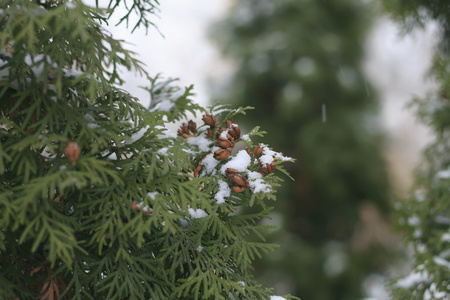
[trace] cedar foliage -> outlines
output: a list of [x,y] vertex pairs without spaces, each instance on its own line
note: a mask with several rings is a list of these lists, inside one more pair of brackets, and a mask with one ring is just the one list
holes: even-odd
[[450,292],[450,193],[449,187],[450,177],[450,66],[450,3],[445,0],[435,1],[407,0],[384,0],[386,10],[408,30],[418,27],[424,27],[431,21],[436,22],[439,28],[440,40],[435,50],[434,63],[430,73],[438,85],[438,89],[423,99],[415,99],[413,103],[417,109],[418,115],[424,122],[432,128],[435,134],[435,140],[424,151],[425,160],[417,169],[416,182],[409,198],[401,199],[395,203],[395,219],[398,230],[404,233],[406,243],[412,250],[413,255],[411,271],[391,283],[393,299],[447,299]]
[[[238,125],[230,119],[244,115],[248,108],[232,109],[220,106],[205,109],[192,102],[192,86],[183,89],[176,86],[173,79],[150,78],[141,62],[117,40],[101,26],[116,10],[121,0],[111,0],[107,10],[89,6],[80,1],[28,1],[6,0],[0,2],[0,268],[0,299],[269,299],[272,290],[264,288],[253,279],[250,273],[252,260],[277,247],[265,242],[261,233],[274,227],[254,225],[258,219],[265,218],[271,209],[266,200],[275,200],[275,189],[281,180],[273,171],[285,172],[281,163],[292,160],[263,146],[265,152],[249,152],[260,146],[252,143],[252,136],[263,136],[257,128],[241,138]],[[123,82],[118,70],[124,68],[147,77],[152,101],[149,107],[142,106],[136,98],[120,87]],[[135,29],[152,25],[150,18],[159,2],[148,0],[128,2],[126,14],[120,19]],[[165,126],[170,123],[185,120],[189,112],[195,115],[209,112],[217,118],[217,123],[189,127],[190,136],[183,136],[184,123],[178,136]],[[233,146],[225,149],[215,146],[218,131],[231,134]],[[235,209],[252,205],[259,208],[254,214],[234,214]],[[230,168],[238,156],[248,161],[230,176]],[[249,150],[231,151],[237,142],[248,144]],[[230,151],[228,157],[215,160],[215,151]],[[136,24],[128,24],[130,16],[136,12],[139,17]],[[250,233],[260,238],[248,239]],[[231,192],[229,185],[237,192]]]

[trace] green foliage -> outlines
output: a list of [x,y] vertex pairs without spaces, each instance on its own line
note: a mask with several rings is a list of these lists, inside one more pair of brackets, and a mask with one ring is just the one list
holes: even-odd
[[[376,272],[382,274],[386,267],[391,249],[389,245],[372,239],[366,246],[358,247],[358,228],[365,227],[363,215],[367,208],[369,214],[378,216],[375,226],[383,227],[389,207],[389,180],[382,152],[383,139],[376,120],[378,103],[375,92],[367,81],[361,67],[364,42],[372,20],[373,10],[368,2],[347,0],[307,1],[287,0],[280,1],[246,0],[235,1],[227,19],[217,25],[212,34],[222,48],[226,57],[234,60],[238,67],[230,82],[219,95],[224,102],[258,107],[242,123],[246,126],[252,126],[256,123],[271,130],[265,141],[279,145],[282,152],[297,159],[299,163],[287,167],[295,182],[286,182],[280,193],[285,200],[277,206],[278,215],[283,217],[283,228],[270,236],[271,240],[282,245],[284,255],[274,255],[257,264],[259,279],[268,282],[278,282],[281,288],[305,299],[357,299],[363,297],[362,283],[369,274]],[[336,273],[328,267],[337,266]],[[338,265],[332,262],[338,256]]]
[[424,122],[432,128],[435,134],[435,141],[425,149],[425,161],[417,170],[416,182],[410,197],[406,199],[400,199],[395,205],[395,218],[398,230],[404,233],[406,244],[412,248],[413,258],[411,271],[391,283],[393,299],[447,299],[450,292],[450,195],[449,187],[450,169],[450,104],[450,54],[449,50],[450,18],[448,1],[393,1],[385,1],[386,9],[408,29],[416,25],[424,26],[431,21],[436,21],[442,32],[440,47],[436,51],[434,62],[431,72],[439,87],[425,99],[415,99],[414,103],[418,110],[418,114]]
[[[107,8],[108,16],[108,20],[113,14],[113,13],[119,11],[115,9],[117,9],[122,3],[126,9],[126,13],[121,17],[116,25],[118,25],[124,22],[128,28],[130,19],[134,12],[137,16],[138,14],[138,19],[134,25],[132,31],[133,32],[138,28],[142,26],[147,31],[150,26],[156,26],[153,22],[149,20],[151,16],[155,14],[159,11],[158,7],[159,3],[157,0],[143,0],[139,1],[133,0],[130,1],[126,0],[109,0]],[[96,0],[96,6],[99,7],[99,2],[100,1]]]
[[449,153],[450,145],[449,125],[448,120],[449,116],[448,97],[450,90],[447,83],[450,78],[448,70],[450,65],[449,61],[441,57],[436,59],[434,70],[437,79],[441,85],[440,89],[437,93],[425,99],[416,100],[419,110],[419,114],[434,130],[436,134],[436,140],[425,151],[426,164],[419,168],[413,192],[410,198],[402,199],[396,202],[395,218],[397,227],[405,236],[405,241],[413,250],[413,271],[391,283],[394,299],[403,299],[405,295],[412,295],[410,299],[444,299],[450,292],[449,285],[450,273],[449,264],[450,254],[448,250],[450,243],[450,205],[449,178],[450,158]]
[[[266,243],[261,233],[274,227],[257,225],[257,219],[266,218],[271,209],[267,200],[275,200],[275,189],[281,180],[273,171],[274,167],[285,172],[281,165],[290,160],[264,146],[264,156],[273,160],[270,171],[265,177],[255,154],[251,156],[244,150],[231,153],[220,161],[214,158],[216,134],[208,135],[207,124],[193,129],[190,136],[178,137],[167,127],[175,121],[185,120],[188,114],[204,113],[208,111],[191,101],[192,86],[184,89],[174,86],[173,79],[149,78],[150,86],[146,88],[153,99],[149,108],[143,107],[135,97],[120,88],[123,81],[117,70],[122,67],[148,76],[134,55],[102,28],[98,22],[106,22],[121,1],[110,1],[108,11],[87,6],[80,1],[22,1],[9,0],[0,2],[0,233],[0,299],[269,299],[272,291],[261,286],[250,276],[251,263],[258,257],[273,250],[277,245]],[[233,143],[246,143],[253,149],[252,136],[263,136],[257,129],[239,138],[237,124],[230,125],[225,121],[245,112],[247,108],[233,109],[214,107],[209,111],[217,117],[226,132],[234,131]],[[138,12],[140,18],[133,30],[140,26],[149,27],[148,17],[156,8],[157,1],[133,1],[121,22],[128,21],[129,13]],[[237,182],[245,176],[249,180],[241,193],[231,193],[229,186],[234,184],[223,168],[246,155],[246,167],[240,166]],[[259,209],[251,214],[235,214],[234,210],[251,205]],[[202,173],[194,172],[199,167]]]
[[436,21],[441,29],[441,36],[440,43],[441,49],[448,54],[450,54],[450,3],[446,0],[426,1],[428,0],[382,0],[385,10],[406,28],[405,29],[409,31],[417,26],[424,27],[431,20]]

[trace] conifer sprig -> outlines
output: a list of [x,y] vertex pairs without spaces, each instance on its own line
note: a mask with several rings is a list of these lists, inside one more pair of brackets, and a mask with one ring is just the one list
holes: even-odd
[[[181,138],[169,129],[169,123],[186,120],[188,113],[203,114],[208,111],[192,101],[192,86],[182,89],[173,85],[173,79],[149,78],[152,101],[148,108],[141,105],[135,97],[120,88],[122,81],[117,71],[118,66],[146,74],[140,62],[127,50],[100,27],[99,23],[104,17],[101,10],[87,6],[80,1],[19,1],[7,0],[0,3],[0,180],[0,299],[148,299],[269,298],[271,291],[260,286],[252,278],[249,271],[253,260],[277,246],[265,243],[261,233],[271,228],[257,225],[257,221],[268,214],[267,199],[273,199],[278,178],[274,172],[284,162],[290,160],[262,145],[253,146],[250,136],[242,133],[233,118],[247,109],[228,109],[223,120],[197,127],[193,121],[182,124]],[[260,211],[252,215],[234,213],[239,207],[248,206],[253,196],[261,207]],[[134,1],[129,10],[152,12],[152,1]],[[235,144],[245,140],[252,149],[231,152]],[[246,168],[233,171],[236,158],[246,160]],[[220,149],[228,153],[227,157],[214,155]],[[110,8],[114,10],[120,1],[110,1]],[[251,234],[256,235],[260,240],[248,239]],[[143,13],[141,24],[148,27]],[[256,128],[250,135],[259,135]],[[202,170],[195,172],[200,163]]]

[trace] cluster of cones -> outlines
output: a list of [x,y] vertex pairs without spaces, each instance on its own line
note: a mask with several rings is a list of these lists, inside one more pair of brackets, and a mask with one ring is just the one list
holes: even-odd
[[231,168],[227,168],[225,171],[225,176],[235,184],[231,186],[230,187],[231,190],[236,193],[240,193],[244,191],[244,187],[249,188],[250,188],[249,184],[245,176],[243,175],[235,169]]
[[[247,178],[243,174],[232,168],[228,168],[225,170],[225,174],[228,179],[234,183],[234,185],[230,186],[231,190],[236,193],[240,193],[244,191],[244,188],[250,188]],[[259,158],[258,163],[260,166],[260,173],[265,176],[271,173],[275,170],[276,166],[275,162],[268,163],[264,164]],[[257,144],[253,151],[253,156],[256,158],[260,157],[263,151],[264,147]],[[248,147],[245,149],[249,156],[251,156],[250,150]]]
[[[217,130],[217,126],[218,124],[214,115],[207,113],[201,117],[204,123],[210,127],[207,130],[207,136],[211,139],[216,131],[216,138],[215,143],[220,149],[215,150],[213,154],[214,159],[219,160],[225,160],[230,156],[236,142],[240,139],[241,133],[237,124],[232,120],[227,120],[225,125],[227,126]],[[245,176],[233,168],[227,168],[225,174],[229,180],[235,184],[229,187],[234,192],[239,193],[244,191],[244,188],[250,188],[249,184]],[[275,162],[265,163],[259,158],[263,151],[264,147],[258,144],[253,151],[253,157],[258,159],[258,163],[260,166],[260,173],[265,176],[271,173],[275,170],[276,166]],[[178,135],[184,138],[196,136],[196,123],[191,120],[187,124],[183,123],[178,131]],[[198,177],[202,167],[201,163],[205,159],[206,155],[198,162],[196,169],[194,171],[194,176]],[[248,155],[251,156],[250,148],[246,148]]]
[[195,137],[196,135],[196,130],[197,126],[195,122],[191,120],[189,120],[187,124],[183,122],[180,128],[177,132],[178,136],[180,136],[186,139],[190,137]]
[[[260,173],[264,176],[265,176],[271,173],[275,170],[276,166],[275,162],[273,160],[270,164],[268,163],[263,163],[261,159],[258,159],[258,163],[260,167]],[[258,158],[262,153],[264,149],[264,147],[259,145],[257,145],[254,149],[253,153],[255,158]],[[250,151],[247,147],[246,149],[245,149],[250,156]]]
[[[238,126],[234,121],[230,120],[226,120],[226,128],[217,129],[218,124],[214,115],[207,113],[201,118],[205,124],[209,126],[207,130],[207,137],[212,138],[215,131],[216,133],[216,144],[221,148],[214,151],[213,155],[214,159],[219,160],[224,160],[228,158],[231,154],[236,142],[240,137],[240,130]],[[206,154],[199,162],[194,172],[194,176],[198,177],[200,172],[202,169],[201,163],[206,156]],[[181,129],[178,131],[180,136],[180,131],[184,134],[183,124]],[[185,127],[188,129],[189,122]]]
[[231,120],[226,120],[226,128],[222,128],[217,132],[217,136],[216,143],[221,149],[216,150],[214,153],[214,158],[217,160],[222,160],[226,159],[230,156],[233,149],[236,141],[240,139],[240,130],[238,126],[235,122]]

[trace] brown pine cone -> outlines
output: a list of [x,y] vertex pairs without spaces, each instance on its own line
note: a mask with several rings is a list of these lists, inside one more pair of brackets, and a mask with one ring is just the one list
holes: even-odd
[[226,159],[231,155],[231,151],[227,149],[219,149],[215,151],[213,157],[217,160],[222,160]]
[[212,115],[208,113],[207,112],[205,116],[204,114],[202,119],[206,125],[208,125],[214,128],[216,127],[216,118]]

